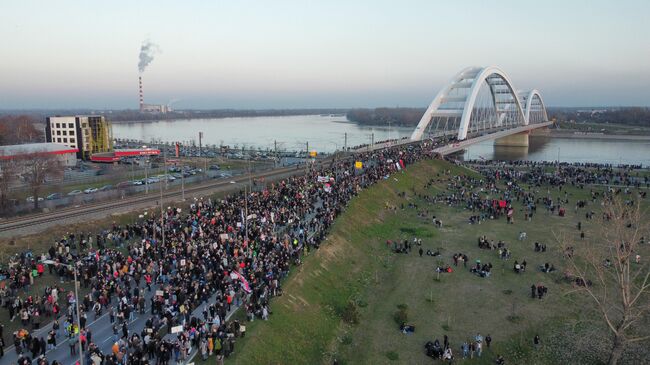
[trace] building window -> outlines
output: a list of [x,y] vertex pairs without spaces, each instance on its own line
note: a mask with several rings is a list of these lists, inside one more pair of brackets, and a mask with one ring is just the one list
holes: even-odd
[[56,123],[56,128],[60,128],[60,123]]
[[70,143],[75,143],[75,139],[73,138],[71,138],[69,139]]
[[75,133],[74,130],[71,130],[69,134],[70,135],[72,136],[76,134]]
[[62,131],[63,135],[67,135],[67,130],[64,130]]
[[55,134],[60,136],[61,135],[61,131],[59,130],[58,130],[55,132],[57,133]]
[[68,142],[68,139],[67,138],[63,138],[63,142],[66,143]]
[[60,137],[59,139],[58,137],[57,142],[61,143],[62,141]]
[[72,129],[73,127],[74,129],[74,124],[72,123],[68,123],[68,127]]

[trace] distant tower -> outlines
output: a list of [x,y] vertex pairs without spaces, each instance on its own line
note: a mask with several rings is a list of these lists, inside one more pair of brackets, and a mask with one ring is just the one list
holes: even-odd
[[142,78],[143,77],[139,76],[139,104],[140,112],[143,112],[144,110],[143,88],[142,85]]

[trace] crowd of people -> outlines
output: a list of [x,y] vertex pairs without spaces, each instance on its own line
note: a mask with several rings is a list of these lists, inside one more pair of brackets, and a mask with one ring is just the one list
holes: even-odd
[[[365,166],[360,170],[353,160],[345,159],[311,167],[304,175],[290,177],[257,191],[241,192],[220,199],[206,198],[195,201],[186,212],[170,205],[158,215],[150,214],[127,225],[115,225],[94,235],[89,233],[69,234],[53,243],[47,252],[37,255],[26,252],[14,258],[8,268],[0,272],[5,284],[0,290],[0,305],[8,311],[10,319],[19,319],[24,328],[12,334],[20,365],[36,360],[38,364],[50,365],[44,353],[57,345],[57,339],[68,337],[71,355],[81,350],[89,364],[167,364],[171,361],[187,360],[193,348],[205,359],[214,355],[218,364],[234,352],[236,341],[247,332],[245,324],[229,320],[229,314],[238,307],[244,310],[248,321],[269,319],[269,301],[282,293],[282,281],[294,265],[300,265],[302,256],[319,247],[335,219],[359,191],[420,159],[433,157],[432,149],[439,141],[369,151],[357,157]],[[452,177],[445,192],[427,200],[468,209],[473,213],[468,223],[478,224],[487,219],[505,218],[513,224],[513,201],[524,204],[525,220],[532,220],[539,205],[554,213],[569,204],[569,199],[541,197],[523,186],[547,184],[560,188],[567,183],[578,186],[605,181],[637,186],[643,182],[629,170],[615,170],[610,167],[563,165],[554,173],[546,173],[543,164],[531,166],[524,172],[517,165],[481,166],[482,178],[460,175]],[[89,314],[97,318],[105,312],[109,314],[114,337],[111,352],[102,351],[93,340],[92,332],[86,325]],[[451,361],[454,356],[445,336],[444,346],[437,341],[427,344],[427,353]],[[415,245],[422,257],[421,239],[407,240],[386,242],[395,253],[409,253]],[[46,272],[59,277],[61,285],[45,287],[41,293],[31,293],[30,287]],[[510,254],[504,242],[495,243],[483,236],[478,239],[480,249],[498,250],[500,259],[510,259]],[[150,315],[142,332],[130,332],[128,324],[136,313],[144,314],[147,307]],[[462,344],[463,357],[480,356],[483,338]],[[87,293],[80,298],[62,288],[76,276]],[[489,277],[493,265],[476,260],[469,270],[482,277]],[[541,299],[549,290],[540,283],[531,286],[531,297]],[[466,266],[469,259],[463,252],[453,256],[454,266]],[[520,273],[526,270],[526,262],[514,262],[513,270]],[[438,265],[437,272],[454,272],[450,265]],[[38,332],[44,320],[52,323],[51,330]],[[535,242],[535,252],[546,252],[546,246]],[[550,272],[555,268],[546,262],[541,271]],[[432,223],[442,229],[442,221],[434,216]],[[75,311],[77,302],[81,314],[78,319]],[[427,255],[437,257],[440,253],[427,251]],[[586,205],[578,200],[576,210]],[[76,348],[77,339],[81,342],[81,349]],[[201,315],[192,315],[198,309]]]
[[[115,224],[97,235],[93,245],[92,235],[68,235],[52,245],[48,252],[40,256],[25,256],[22,262],[6,272],[9,284],[2,296],[4,306],[18,315],[26,311],[25,324],[38,328],[34,317],[42,315],[63,322],[62,329],[46,336],[51,348],[60,332],[69,338],[71,355],[79,350],[75,345],[81,337],[85,359],[95,364],[148,364],[155,360],[159,365],[188,358],[191,349],[197,349],[203,358],[214,354],[218,362],[232,353],[237,338],[245,334],[245,327],[238,322],[228,320],[228,314],[238,306],[245,310],[248,320],[269,319],[269,301],[282,293],[281,284],[293,265],[300,264],[301,256],[319,247],[333,221],[360,190],[420,159],[432,156],[433,143],[425,142],[417,145],[400,146],[369,152],[357,157],[364,162],[364,169],[358,169],[353,160],[341,160],[320,166],[313,165],[305,175],[287,178],[259,191],[232,194],[222,199],[205,198],[197,201],[185,212],[170,206],[157,216],[151,214],[125,226]],[[89,293],[79,298],[58,288],[47,288],[44,295],[21,297],[19,290],[28,291],[34,277],[28,269],[35,266],[59,276],[63,282],[71,280],[75,269],[82,287]],[[105,311],[109,311],[114,335],[114,344],[110,352],[102,352],[93,341],[91,332],[85,325],[88,314],[99,316]],[[15,344],[21,365],[37,358],[46,364],[45,350],[48,346],[44,339],[21,331],[21,339]],[[146,305],[150,305],[150,316],[142,333],[130,333],[128,323],[136,312],[143,313]],[[81,328],[76,327],[74,309],[79,299]],[[201,315],[195,317],[191,312],[202,307]],[[164,336],[180,325],[174,336]]]

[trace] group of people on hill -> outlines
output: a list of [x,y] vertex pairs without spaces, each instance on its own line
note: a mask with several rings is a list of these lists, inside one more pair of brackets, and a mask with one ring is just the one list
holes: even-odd
[[[462,359],[472,359],[475,357],[480,358],[484,350],[484,346],[489,349],[492,341],[490,334],[484,337],[479,332],[471,339],[467,339],[460,345],[459,352]],[[425,352],[427,356],[447,362],[452,363],[455,358],[454,352],[450,343],[448,336],[444,334],[442,345],[438,339],[425,343]],[[496,358],[504,359],[500,355]]]

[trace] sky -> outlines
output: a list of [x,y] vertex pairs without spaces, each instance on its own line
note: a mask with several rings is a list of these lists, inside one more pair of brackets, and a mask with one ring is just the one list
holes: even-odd
[[405,0],[335,0],[143,1],[71,1],[4,1],[0,14],[0,109],[65,108],[134,109],[138,107],[138,53],[145,39],[157,44],[160,50],[142,75],[146,103],[171,103],[175,108],[236,109],[293,108],[336,108],[394,106],[425,107],[454,75],[467,66],[498,66],[508,74],[517,90],[537,88],[548,106],[650,106],[650,0],[535,1]]

